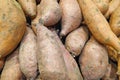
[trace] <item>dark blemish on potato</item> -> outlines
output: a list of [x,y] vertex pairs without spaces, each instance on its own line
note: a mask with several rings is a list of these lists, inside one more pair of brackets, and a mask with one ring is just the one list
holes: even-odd
[[5,20],[6,18],[6,14],[4,12],[2,15],[2,19]]
[[[118,21],[117,24],[120,24],[120,21]],[[120,27],[120,26],[119,25],[119,27]]]
[[109,36],[106,40],[105,38],[105,42],[109,42],[110,40]]

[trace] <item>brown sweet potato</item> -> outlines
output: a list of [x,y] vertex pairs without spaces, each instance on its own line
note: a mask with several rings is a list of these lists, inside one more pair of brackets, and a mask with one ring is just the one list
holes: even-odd
[[67,67],[67,73],[70,79],[68,80],[83,80],[83,79],[78,66],[77,63],[67,50],[65,48],[58,36],[53,30],[53,32],[54,34],[59,46],[60,46],[61,50],[63,54],[64,59],[66,67]]
[[1,80],[18,80],[22,79],[22,73],[20,69],[20,66],[18,58],[18,53],[19,55],[18,48],[17,50],[12,53],[12,54],[8,56],[5,62],[5,65],[1,74]]
[[105,74],[102,78],[102,80],[117,80],[117,76],[116,71],[117,73],[117,68],[115,64],[112,62],[111,61],[107,68],[107,72]]
[[37,50],[36,37],[32,30],[28,27],[27,26],[27,30],[20,45],[19,54],[19,58],[21,71],[22,71],[28,80],[34,80],[36,78],[37,74],[37,60],[36,56],[37,54]]
[[0,58],[4,57],[12,52],[16,47],[19,43],[22,38],[23,35],[25,31],[26,25],[26,21],[25,16],[20,6],[16,1],[17,0],[0,0]]
[[78,0],[79,2],[79,4],[81,8],[85,22],[87,25],[92,34],[95,38],[97,40],[101,43],[105,45],[108,45],[112,47],[116,50],[119,55],[120,53],[120,41],[117,37],[112,31],[107,21],[100,11],[95,4],[91,1],[93,0]]
[[109,7],[109,0],[92,0],[94,3],[99,9],[102,13],[103,14],[105,14],[107,11]]
[[79,62],[81,70],[82,73],[85,80],[96,80],[102,78],[105,74],[107,70],[108,62],[108,54],[106,48],[95,40],[92,36],[90,39],[86,44],[82,52],[80,57],[79,58]]
[[38,46],[37,52],[37,56],[38,62],[40,73],[40,78],[43,80],[69,80],[67,79],[66,70],[67,72],[66,68],[62,53],[62,52],[59,45],[58,44],[56,39],[55,38],[53,33],[44,26],[42,24],[38,24],[37,27],[37,48]]
[[41,2],[37,7],[37,14],[36,18],[32,21],[32,27],[35,29],[36,24],[40,23],[39,22],[44,24],[46,26],[50,26],[55,24],[60,20],[61,16],[61,9],[57,1],[58,0],[41,0]]
[[18,0],[18,1],[20,4],[26,15],[30,16],[32,19],[35,18],[37,12],[36,1],[37,0]]
[[68,51],[72,53],[73,56],[78,56],[81,52],[85,44],[88,39],[89,35],[88,28],[87,30],[86,26],[79,26],[81,27],[77,29],[72,32],[67,36],[65,41],[65,45]]
[[120,0],[113,0],[111,1],[110,1],[109,5],[109,9],[108,10],[105,14],[105,17],[108,19],[110,16],[116,9],[119,5],[120,4]]
[[110,26],[114,33],[118,36],[120,35],[120,5],[111,15],[110,20],[109,24],[110,22]]
[[62,36],[66,36],[68,33],[72,31],[78,27],[79,27],[80,24],[82,20],[82,16],[80,8],[78,3],[77,0],[60,0],[60,6],[62,10],[62,15],[61,28],[62,28],[61,31],[60,35]]

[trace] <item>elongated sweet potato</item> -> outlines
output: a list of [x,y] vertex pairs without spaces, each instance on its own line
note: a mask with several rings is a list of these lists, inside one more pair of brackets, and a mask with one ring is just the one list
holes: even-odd
[[108,10],[105,14],[105,17],[108,19],[110,16],[116,9],[119,5],[120,4],[120,0],[113,0],[111,1],[110,1],[109,5],[109,9]]
[[81,52],[85,44],[88,39],[89,35],[89,33],[86,27],[87,26],[79,26],[81,27],[77,29],[70,33],[66,38],[65,45],[68,51],[72,53],[73,56],[78,56]]
[[97,7],[91,0],[78,0],[79,2],[79,4],[82,10],[84,18],[85,21],[88,26],[88,27],[95,38],[101,43],[105,45],[108,45],[114,48],[118,53],[119,55],[120,53],[120,41],[117,37],[112,31],[108,23],[105,18]]
[[50,1],[46,0],[41,0],[41,2],[37,7],[37,14],[36,18],[32,21],[32,25],[33,29],[36,25],[36,24],[40,23],[39,22],[44,24],[46,26],[50,26],[55,24],[60,20],[61,16],[61,9],[57,1],[58,0],[48,0]]
[[86,44],[83,50],[83,52],[82,52],[80,57],[79,58],[79,62],[81,70],[82,73],[85,80],[97,80],[103,77],[105,74],[107,70],[108,62],[108,54],[106,48],[95,40],[92,36],[90,39]]
[[0,58],[4,57],[14,50],[15,48],[18,44],[22,38],[23,34],[24,34],[26,25],[26,21],[25,16],[20,6],[16,1],[17,0],[0,0]]
[[72,31],[78,27],[79,27],[80,24],[82,20],[82,17],[81,10],[77,1],[78,0],[60,0],[60,6],[62,10],[62,16],[61,27],[61,31],[60,35],[62,36],[66,36],[68,33]]
[[107,72],[105,74],[102,78],[102,80],[118,80],[117,77],[117,73],[116,75],[117,69],[116,65],[112,62],[111,61],[107,68]]
[[56,39],[55,38],[53,33],[44,26],[40,24],[38,24],[37,27],[37,48],[38,46],[37,52],[37,56],[38,62],[40,73],[40,78],[43,80],[68,80],[67,77],[66,70],[67,72],[66,68],[62,53],[62,52],[59,45],[58,44]]
[[34,80],[36,78],[37,74],[37,60],[36,56],[37,54],[37,50],[36,37],[33,32],[28,26],[27,29],[25,36],[24,34],[24,36],[22,41],[20,45],[19,56],[20,66],[21,70],[24,74],[28,80]]
[[8,56],[5,62],[5,65],[1,74],[1,80],[21,80],[22,78],[22,73],[20,69],[20,63],[19,65],[18,55],[19,53],[18,48],[17,50],[12,53],[12,54]]
[[63,53],[64,60],[67,68],[67,73],[70,79],[68,80],[83,80],[82,76],[79,69],[77,64],[75,60],[74,59],[70,54],[65,48],[58,36],[55,32],[53,32],[57,41],[59,46],[60,46],[61,50],[62,52],[63,50],[62,54]]
[[18,0],[18,1],[20,4],[26,15],[30,16],[32,19],[35,18],[37,12],[36,1],[37,0]]
[[111,15],[110,20],[109,24],[110,22],[110,26],[114,33],[118,36],[120,35],[120,5]]
[[109,0],[92,0],[94,3],[99,9],[102,13],[103,14],[105,14],[107,11],[109,7]]

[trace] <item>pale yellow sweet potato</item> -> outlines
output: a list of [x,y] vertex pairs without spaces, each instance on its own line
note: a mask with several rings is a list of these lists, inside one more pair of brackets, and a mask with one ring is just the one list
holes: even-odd
[[90,39],[86,44],[82,52],[80,57],[79,58],[79,62],[82,74],[85,80],[98,80],[104,76],[107,70],[108,62],[108,54],[106,49],[103,45],[98,42],[92,37]]
[[116,9],[119,5],[120,4],[120,0],[113,0],[111,1],[110,1],[109,5],[109,9],[108,10],[105,14],[105,18],[106,16],[107,20]]
[[79,4],[81,8],[85,22],[88,26],[89,29],[94,37],[101,43],[105,45],[108,45],[112,47],[116,50],[119,55],[120,53],[120,41],[117,37],[112,31],[107,21],[100,11],[95,4],[91,1],[93,0],[78,0],[79,2]]
[[118,36],[120,35],[120,4],[119,7],[111,14],[110,21],[109,23],[111,28],[114,33]]
[[109,0],[92,0],[97,7],[98,7],[102,14],[104,14],[108,11],[109,5]]

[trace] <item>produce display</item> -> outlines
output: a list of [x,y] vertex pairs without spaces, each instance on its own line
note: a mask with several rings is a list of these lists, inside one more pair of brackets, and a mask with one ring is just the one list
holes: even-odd
[[120,0],[0,0],[0,80],[120,80]]

